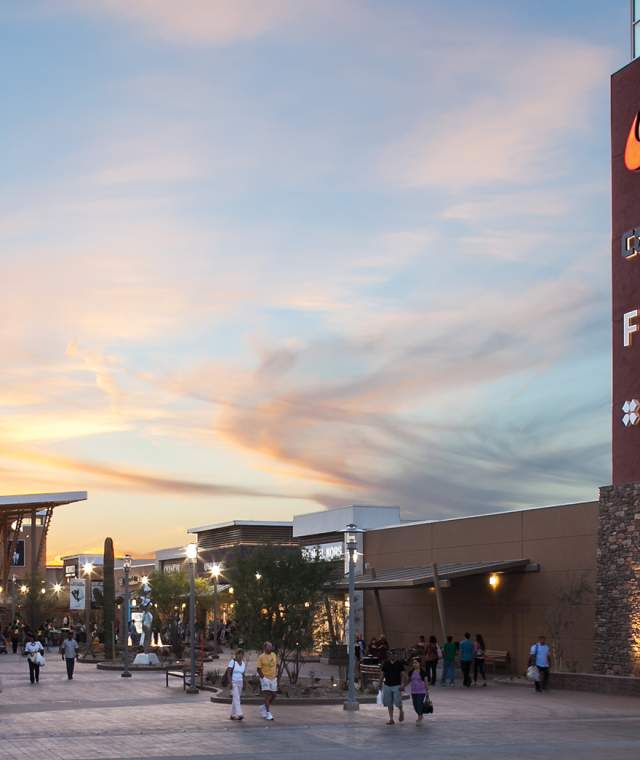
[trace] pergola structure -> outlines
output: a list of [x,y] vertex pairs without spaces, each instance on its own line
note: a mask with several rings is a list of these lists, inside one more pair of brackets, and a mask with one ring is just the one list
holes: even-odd
[[[6,587],[10,575],[13,553],[22,528],[31,522],[30,575],[34,578],[41,563],[54,508],[87,499],[87,491],[78,491],[74,492],[48,493],[6,496],[0,496],[0,546],[1,550],[0,581]],[[38,540],[36,527],[38,515],[43,515],[43,523]]]
[[[453,580],[472,576],[485,575],[493,573],[538,572],[541,565],[530,561],[527,557],[518,559],[496,560],[471,562],[435,563],[425,566],[377,570],[373,570],[356,578],[355,586],[356,590],[373,592],[382,632],[386,635],[383,611],[380,599],[380,591],[416,588],[420,587],[431,588],[435,591],[438,611],[444,640],[446,640],[447,622],[442,589],[450,587]],[[346,591],[348,587],[346,578],[335,585],[337,589]]]

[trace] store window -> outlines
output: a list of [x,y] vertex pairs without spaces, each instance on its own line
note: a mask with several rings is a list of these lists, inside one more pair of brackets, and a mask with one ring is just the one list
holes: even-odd
[[632,58],[640,57],[640,0],[632,0],[631,7],[631,13],[632,33],[631,37],[632,51]]

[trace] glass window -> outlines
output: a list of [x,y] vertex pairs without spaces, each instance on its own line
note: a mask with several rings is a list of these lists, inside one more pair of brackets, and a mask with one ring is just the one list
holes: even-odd
[[640,23],[634,25],[633,31],[634,39],[634,58],[640,56]]
[[633,5],[633,18],[634,22],[640,21],[640,0],[634,0]]

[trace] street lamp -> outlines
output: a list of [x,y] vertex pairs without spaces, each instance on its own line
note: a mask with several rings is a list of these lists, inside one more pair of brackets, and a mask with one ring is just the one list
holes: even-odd
[[124,602],[121,617],[121,625],[124,635],[123,639],[124,643],[123,650],[123,670],[121,677],[126,678],[130,678],[131,674],[129,670],[129,650],[128,646],[129,638],[129,618],[130,614],[129,609],[130,605],[129,592],[129,576],[132,560],[131,555],[125,555],[123,558],[124,582]]
[[90,654],[92,646],[90,627],[91,595],[91,574],[95,568],[92,562],[85,562],[83,566],[83,573],[85,576],[85,629],[86,633],[85,652],[85,657]]
[[197,560],[198,548],[196,543],[191,543],[186,546],[185,553],[190,569],[189,617],[191,658],[190,686],[186,690],[187,693],[192,694],[198,693],[198,688],[196,686],[196,654],[195,631],[195,569]]
[[222,572],[222,567],[220,563],[214,562],[211,567],[210,572],[214,585],[214,651],[218,654],[218,629],[219,627],[218,622],[219,618],[218,599],[218,579]]
[[359,704],[356,697],[355,682],[355,568],[357,553],[357,534],[363,532],[354,524],[348,524],[345,530],[345,545],[348,552],[348,596],[349,602],[348,625],[348,694],[343,706],[344,710],[353,711],[359,710]]

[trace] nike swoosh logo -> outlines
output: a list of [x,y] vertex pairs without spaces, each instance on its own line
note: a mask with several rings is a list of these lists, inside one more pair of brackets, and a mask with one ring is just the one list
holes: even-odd
[[625,167],[631,171],[637,171],[640,167],[640,136],[639,131],[640,113],[637,113],[632,124],[627,140],[624,155]]

